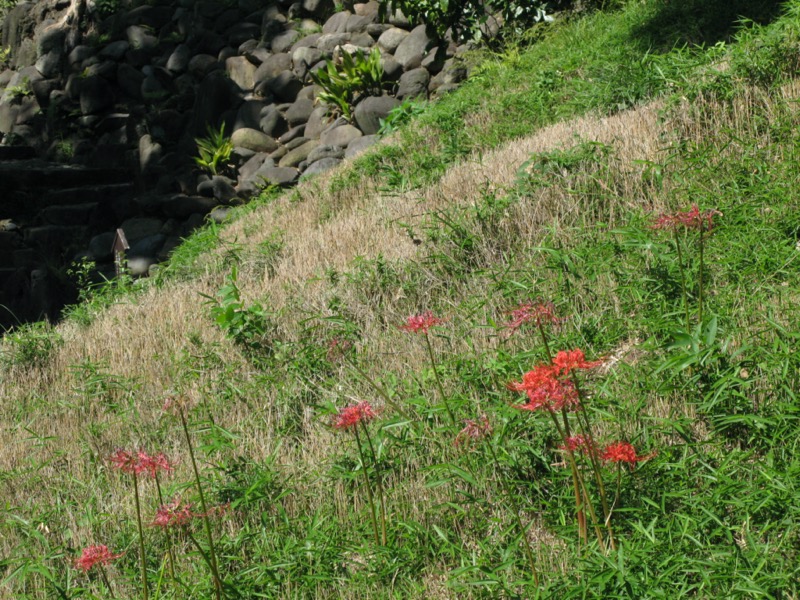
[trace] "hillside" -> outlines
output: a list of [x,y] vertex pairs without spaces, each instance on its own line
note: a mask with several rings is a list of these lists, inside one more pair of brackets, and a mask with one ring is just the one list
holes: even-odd
[[[16,599],[142,597],[141,555],[149,598],[798,598],[800,531],[798,361],[797,353],[800,226],[798,195],[800,4],[647,0],[537,28],[498,55],[486,54],[463,86],[435,103],[419,106],[413,119],[362,156],[285,192],[268,190],[221,225],[210,223],[190,237],[152,278],[89,288],[64,323],[24,327],[3,338],[0,390],[0,597]],[[110,553],[84,572],[74,563],[90,545],[106,545]],[[166,456],[173,468],[135,456],[137,450]],[[173,497],[184,503],[157,513]]]

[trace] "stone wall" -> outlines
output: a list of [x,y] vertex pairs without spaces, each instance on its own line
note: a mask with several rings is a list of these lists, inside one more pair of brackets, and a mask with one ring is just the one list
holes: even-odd
[[[451,90],[467,75],[462,46],[435,38],[424,25],[414,25],[398,12],[381,21],[376,1],[347,5],[338,11],[331,0],[274,1],[166,0],[118,7],[110,16],[101,16],[110,4],[72,0],[46,0],[18,4],[4,19],[1,43],[11,51],[8,67],[0,75],[0,132],[5,146],[33,148],[40,160],[69,163],[79,180],[53,189],[12,180],[15,171],[48,167],[31,159],[0,169],[0,186],[14,189],[0,203],[0,219],[11,219],[19,250],[25,250],[25,266],[7,259],[0,269],[15,272],[4,280],[27,281],[46,264],[59,268],[82,256],[110,269],[110,241],[117,226],[124,230],[131,244],[129,257],[136,274],[144,274],[207,217],[221,218],[227,206],[248,200],[262,185],[292,185],[302,177],[320,173],[361,152],[376,141],[381,119],[406,98],[426,98]],[[321,102],[309,74],[346,53],[368,52],[379,48],[385,81],[384,95],[359,98],[350,122]],[[216,177],[198,169],[192,158],[197,154],[195,138],[223,125],[235,145],[230,163]],[[127,179],[95,180],[121,168],[128,172]],[[47,194],[59,209],[30,202]]]

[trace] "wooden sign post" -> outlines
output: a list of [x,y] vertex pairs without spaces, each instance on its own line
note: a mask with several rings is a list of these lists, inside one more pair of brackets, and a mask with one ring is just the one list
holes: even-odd
[[118,228],[112,245],[112,251],[114,255],[114,259],[116,275],[118,278],[124,271],[126,266],[125,255],[130,246],[122,229]]

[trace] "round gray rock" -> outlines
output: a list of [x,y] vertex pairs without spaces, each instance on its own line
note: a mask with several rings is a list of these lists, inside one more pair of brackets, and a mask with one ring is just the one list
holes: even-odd
[[366,135],[376,134],[380,128],[380,123],[381,119],[385,119],[392,110],[402,103],[395,98],[387,96],[371,97],[366,98],[355,107],[354,116],[357,123],[362,132]]

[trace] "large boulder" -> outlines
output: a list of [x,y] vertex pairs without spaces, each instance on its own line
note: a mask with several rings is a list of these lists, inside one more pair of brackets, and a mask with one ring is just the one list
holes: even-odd
[[401,102],[395,98],[388,96],[383,96],[379,97],[370,97],[366,98],[355,107],[354,116],[357,123],[362,132],[366,135],[376,134],[379,130],[381,125],[380,121],[386,118],[393,109],[400,106]]

